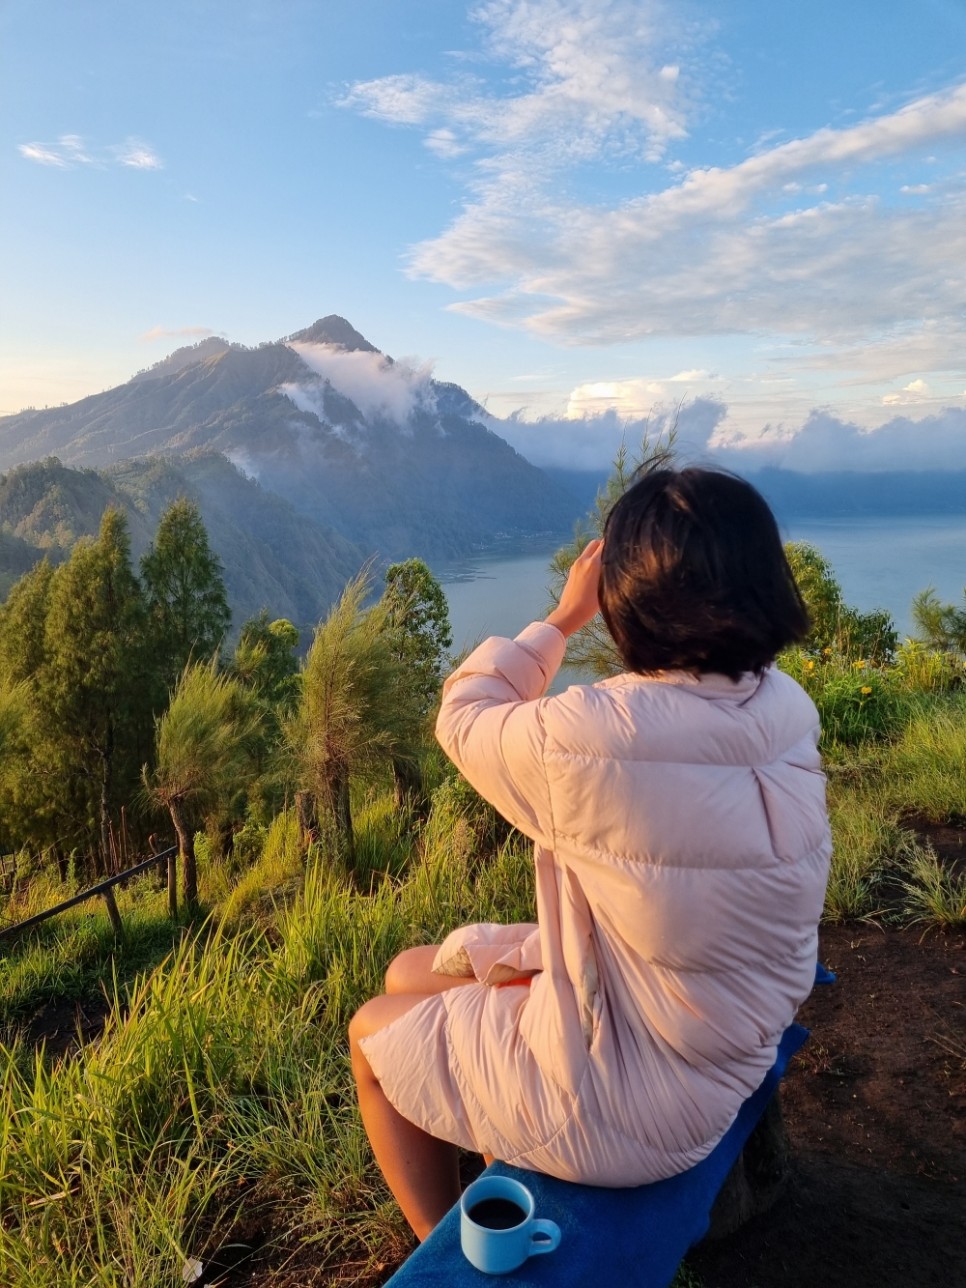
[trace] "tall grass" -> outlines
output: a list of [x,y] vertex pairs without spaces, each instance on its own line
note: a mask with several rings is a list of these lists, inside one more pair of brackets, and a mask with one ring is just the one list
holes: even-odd
[[[4,1285],[157,1285],[179,1283],[185,1261],[217,1245],[239,1214],[270,1202],[277,1229],[296,1222],[314,1244],[320,1266],[356,1266],[360,1277],[377,1261],[398,1259],[409,1238],[373,1167],[352,1096],[344,1032],[348,1018],[361,1002],[380,989],[385,966],[403,946],[437,939],[470,916],[516,920],[529,915],[529,856],[522,845],[506,844],[490,863],[482,864],[471,820],[455,816],[445,794],[426,826],[421,851],[404,879],[383,878],[362,895],[322,861],[310,864],[298,895],[276,905],[269,934],[253,926],[238,934],[239,903],[229,900],[220,930],[179,944],[164,965],[130,988],[118,984],[106,1030],[80,1057],[51,1064],[19,1043],[0,1048],[0,1256]],[[280,824],[273,844],[266,843],[263,873],[289,873],[289,825]]]
[[881,767],[882,788],[890,805],[897,810],[935,822],[966,818],[966,695],[959,691],[952,696],[921,706],[915,711],[893,746],[883,756]]

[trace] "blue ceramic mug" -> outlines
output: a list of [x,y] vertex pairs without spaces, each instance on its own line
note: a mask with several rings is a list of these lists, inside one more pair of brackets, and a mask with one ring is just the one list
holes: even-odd
[[526,1187],[512,1178],[501,1176],[484,1176],[471,1184],[461,1197],[461,1245],[464,1256],[479,1270],[488,1274],[505,1274],[517,1269],[532,1255],[550,1252],[557,1248],[561,1239],[560,1229],[553,1221],[534,1218],[534,1197]]

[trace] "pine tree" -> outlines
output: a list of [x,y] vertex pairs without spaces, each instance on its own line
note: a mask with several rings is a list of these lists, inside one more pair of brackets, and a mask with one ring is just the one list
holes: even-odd
[[385,770],[394,761],[409,761],[417,757],[423,718],[415,688],[407,683],[404,665],[395,654],[384,600],[367,610],[362,609],[370,587],[365,575],[351,581],[326,619],[318,627],[302,673],[302,697],[297,713],[287,724],[288,744],[296,765],[301,788],[310,792],[328,813],[335,830],[336,847],[349,868],[353,868],[355,853],[350,790],[351,782]]
[[173,686],[190,660],[206,661],[217,651],[230,625],[230,614],[220,561],[211,549],[198,505],[182,497],[172,503],[162,515],[153,545],[142,559],[141,570],[148,610],[148,626],[166,690]]
[[446,597],[439,583],[423,560],[412,558],[407,561],[390,565],[385,574],[386,587],[383,598],[392,650],[406,671],[426,714],[437,704],[445,673],[448,650],[452,647],[452,634]]
[[168,809],[177,836],[182,866],[184,899],[189,906],[197,903],[198,890],[194,830],[206,815],[217,809],[245,780],[249,766],[248,745],[258,718],[240,683],[226,674],[218,674],[215,659],[205,663],[189,663],[179,680],[167,710],[157,722],[155,769],[144,768],[143,781],[151,801]]
[[57,569],[52,579],[44,639],[45,657],[37,673],[36,697],[41,723],[62,791],[72,794],[71,812],[75,825],[91,844],[93,830],[98,835],[102,866],[109,861],[112,808],[127,800],[137,777],[137,726],[143,718],[143,678],[141,667],[144,608],[140,587],[131,567],[126,520],[117,509],[105,511],[97,539],[78,541],[67,563]]

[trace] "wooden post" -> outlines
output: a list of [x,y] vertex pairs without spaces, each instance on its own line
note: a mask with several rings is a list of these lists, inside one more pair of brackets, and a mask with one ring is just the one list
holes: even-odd
[[124,932],[123,923],[115,899],[113,887],[103,889],[102,894],[114,932],[116,941],[124,940]]

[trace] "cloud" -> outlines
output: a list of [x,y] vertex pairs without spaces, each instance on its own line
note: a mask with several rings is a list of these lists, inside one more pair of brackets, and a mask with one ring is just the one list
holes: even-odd
[[[806,473],[835,471],[966,470],[966,407],[946,407],[916,420],[902,414],[868,429],[816,408],[798,428],[764,426],[755,437],[728,438],[725,427],[729,408],[719,399],[701,396],[684,404],[655,403],[645,415],[627,415],[615,406],[595,409],[589,400],[582,403],[582,414],[525,421],[520,416],[488,420],[489,426],[531,462],[541,467],[607,472],[623,443],[632,455],[646,433],[652,441],[662,439],[673,425],[676,431],[676,451],[681,462],[713,464],[740,472],[777,468]],[[912,382],[914,394],[922,394],[923,381]]]
[[119,165],[135,169],[156,170],[163,168],[163,163],[156,153],[146,144],[134,138],[129,138],[125,143],[113,146],[109,149],[114,158]]
[[93,164],[93,160],[87,152],[79,135],[63,135],[54,143],[46,143],[34,142],[18,145],[18,149],[22,156],[39,164],[63,168],[72,168],[78,165]]
[[91,150],[80,135],[64,134],[54,143],[31,142],[18,145],[18,150],[23,157],[38,164],[64,169],[72,169],[82,165],[103,169],[112,164],[124,167],[145,170],[157,170],[163,168],[163,162],[151,146],[135,138],[128,138],[125,142]]
[[735,468],[755,468],[766,465],[808,473],[827,471],[966,470],[966,408],[947,407],[933,414],[914,420],[906,416],[897,416],[870,430],[843,420],[827,411],[815,409],[796,433],[779,441],[770,442],[767,432],[756,444],[719,453],[724,461],[735,461]]
[[[433,389],[431,364],[414,365],[404,360],[393,362],[380,353],[347,351],[334,346],[308,343],[292,343],[289,347],[298,354],[309,369],[354,403],[366,419],[387,419],[404,428],[414,411],[423,408],[435,411],[435,394]],[[308,384],[288,384],[282,389],[300,408],[320,415],[319,391]]]
[[615,408],[593,411],[589,403],[584,403],[584,414],[564,417],[543,417],[529,422],[517,417],[489,420],[489,427],[537,466],[574,470],[607,471],[623,444],[632,458],[646,434],[652,442],[665,437],[673,425],[676,432],[676,448],[682,460],[707,461],[712,458],[711,440],[728,411],[723,404],[711,398],[698,398],[686,405],[654,406],[646,415],[626,416]]
[[[399,74],[350,86],[341,105],[394,125],[418,129],[436,157],[456,160],[465,189],[463,208],[439,234],[409,248],[407,272],[470,294],[450,308],[490,324],[527,330],[542,339],[569,345],[622,345],[647,338],[771,334],[792,340],[788,366],[841,371],[852,381],[913,376],[934,369],[961,372],[966,342],[966,180],[955,152],[966,132],[966,81],[897,106],[879,104],[866,119],[793,138],[774,132],[760,136],[751,154],[734,164],[686,169],[673,150],[692,131],[716,93],[721,63],[703,53],[714,27],[657,0],[484,0],[471,10],[479,46],[451,78]],[[589,164],[639,175],[639,195],[607,203],[598,184],[590,203],[575,196]],[[929,184],[918,182],[917,166],[933,165]],[[917,360],[925,346],[933,351],[931,362]]]
[[[685,138],[693,91],[679,64],[664,55],[683,26],[672,7],[660,0],[485,0],[470,11],[483,46],[474,75],[463,72],[443,82],[417,74],[397,74],[351,85],[339,105],[390,124],[426,127],[426,145],[442,157],[477,155],[477,181],[494,195],[505,182],[551,170],[560,164],[614,155],[659,161],[671,141]],[[509,68],[509,77],[484,75],[491,68]]]
[[143,341],[153,341],[158,339],[187,337],[197,339],[202,339],[219,334],[210,328],[199,326],[189,326],[178,328],[164,328],[160,326],[156,326],[137,337]]
[[919,403],[932,397],[929,385],[923,379],[916,379],[905,386],[902,390],[885,395],[882,400],[884,405],[899,405],[909,403]]
[[837,179],[884,160],[966,132],[966,85],[915,102],[886,118],[785,143],[728,168],[692,171],[679,183],[608,210],[546,202],[538,209],[486,193],[468,204],[446,232],[412,250],[411,272],[458,288],[503,281],[502,290],[452,306],[459,311],[489,321],[524,327],[544,337],[570,343],[609,344],[636,338],[768,331],[843,340],[922,319],[950,318],[961,336],[961,301],[966,291],[966,186],[957,176],[915,204],[893,202],[875,193],[846,192],[789,210],[785,183],[822,167]]

